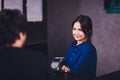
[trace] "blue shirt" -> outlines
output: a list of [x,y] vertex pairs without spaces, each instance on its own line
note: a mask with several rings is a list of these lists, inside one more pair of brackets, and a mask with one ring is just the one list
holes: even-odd
[[80,76],[94,78],[96,77],[96,71],[97,57],[96,50],[94,46],[89,42],[85,42],[80,44],[76,46],[76,41],[73,41],[72,45],[70,47],[66,56],[66,66],[70,68],[70,73],[78,75],[79,74]]

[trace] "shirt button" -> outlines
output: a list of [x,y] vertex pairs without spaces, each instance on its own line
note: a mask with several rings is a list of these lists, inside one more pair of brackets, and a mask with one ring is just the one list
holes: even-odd
[[72,58],[69,59],[72,60]]
[[76,54],[73,53],[72,55],[74,56]]

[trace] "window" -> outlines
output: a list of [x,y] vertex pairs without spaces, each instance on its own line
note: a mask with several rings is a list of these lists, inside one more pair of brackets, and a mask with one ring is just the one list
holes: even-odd
[[42,22],[43,20],[43,0],[2,0],[0,1],[1,5],[0,7],[3,7],[1,9],[7,8],[8,9],[18,9],[24,13],[27,17],[28,22]]

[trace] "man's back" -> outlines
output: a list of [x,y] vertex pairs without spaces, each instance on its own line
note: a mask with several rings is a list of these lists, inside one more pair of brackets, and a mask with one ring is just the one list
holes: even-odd
[[46,57],[41,53],[39,52],[26,50],[22,48],[5,47],[3,47],[1,48],[0,49],[0,80],[7,80],[5,79],[10,80],[10,79],[15,80],[48,80],[49,76],[49,64]]

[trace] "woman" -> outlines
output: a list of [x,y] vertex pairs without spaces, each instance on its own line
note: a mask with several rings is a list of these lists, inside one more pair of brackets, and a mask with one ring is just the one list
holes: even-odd
[[92,21],[89,16],[84,15],[80,15],[74,22],[73,20],[72,28],[72,32],[74,40],[71,45],[66,56],[66,65],[63,65],[61,69],[65,72],[69,72],[70,74],[70,79],[73,80],[95,80],[96,76],[96,69],[97,57],[96,50],[92,43],[91,44],[92,28]]

